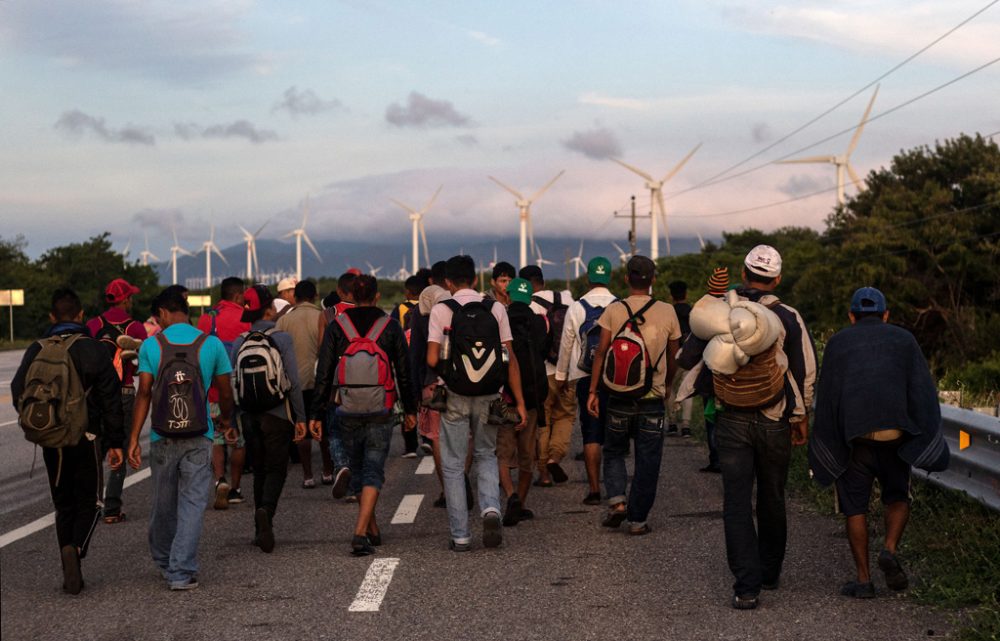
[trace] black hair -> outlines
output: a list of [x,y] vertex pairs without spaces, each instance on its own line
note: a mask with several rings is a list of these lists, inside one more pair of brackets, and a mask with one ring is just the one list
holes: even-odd
[[357,277],[356,273],[346,272],[338,278],[337,290],[338,288],[338,295],[340,292],[347,293],[351,293],[353,288],[354,283]]
[[521,268],[519,272],[519,277],[529,281],[535,289],[540,289],[540,286],[544,286],[544,278],[543,273],[540,267],[536,265],[528,265]]
[[82,303],[78,295],[71,288],[58,288],[53,293],[51,303],[51,312],[54,318],[58,321],[74,321],[82,310]]
[[502,276],[506,276],[512,279],[516,276],[516,271],[513,265],[505,261],[500,261],[493,267],[492,274],[492,279],[496,280]]
[[430,278],[433,284],[444,287],[445,280],[448,276],[447,271],[447,261],[437,261],[432,265]]
[[186,315],[189,314],[189,306],[187,301],[179,291],[168,288],[160,292],[161,293],[153,300],[152,307],[153,316],[158,316],[160,310],[164,310],[168,312],[175,313],[180,312]]
[[747,282],[759,284],[767,286],[772,284],[776,279],[776,277],[770,277],[758,274],[752,271],[751,269],[744,267]]
[[296,284],[294,291],[294,299],[299,302],[312,301],[317,297],[317,289],[315,283],[309,280],[303,280]]
[[234,301],[243,293],[245,286],[243,279],[236,277],[226,277],[221,284],[221,299],[228,301]]
[[373,302],[378,292],[377,277],[367,274],[355,277],[352,286],[352,295],[356,304],[369,303]]
[[678,300],[682,300],[686,297],[688,288],[687,283],[680,280],[676,280],[667,285],[673,299]]
[[[177,293],[183,296],[187,295],[189,291],[187,287],[177,284],[173,284],[164,289],[161,293],[171,292],[172,293]],[[155,312],[152,314],[155,316]]]
[[457,287],[471,285],[476,279],[476,269],[474,261],[470,256],[466,255],[452,256],[446,263],[446,277],[451,283]]
[[420,283],[420,287],[421,291],[425,288],[431,284],[432,271],[428,268],[420,268],[414,275],[415,278],[419,279]]
[[323,298],[322,303],[324,308],[331,308],[342,301],[339,295],[336,291],[331,291],[327,296]]
[[404,286],[407,295],[411,297],[419,296],[420,293],[426,286],[420,277],[415,275],[405,279]]

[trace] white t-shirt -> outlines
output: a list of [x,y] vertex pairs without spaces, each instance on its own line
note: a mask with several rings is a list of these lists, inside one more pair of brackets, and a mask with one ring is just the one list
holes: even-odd
[[[535,293],[532,297],[536,296],[550,303],[554,302],[555,298],[555,291],[546,289]],[[572,306],[573,303],[572,294],[568,291],[559,292],[561,303],[567,306]],[[532,310],[543,317],[547,315],[547,311],[544,306],[533,300],[530,304]],[[546,358],[545,362],[546,366],[546,374],[551,377],[556,374],[557,366],[551,363]]]
[[[431,309],[428,332],[428,342],[442,344],[444,329],[450,327],[453,315],[452,309],[443,302],[437,304]],[[496,303],[492,305],[491,311],[498,323],[501,343],[512,342],[512,335],[506,310],[502,304]],[[452,294],[452,299],[462,306],[470,302],[483,300],[483,296],[471,289],[462,289]]]
[[[574,381],[591,375],[579,369],[577,365],[579,361],[582,349],[580,334],[580,328],[586,319],[586,312],[582,304],[578,301],[570,305],[566,315],[563,333],[561,339],[558,363],[555,374],[556,380],[562,381],[566,380]],[[600,286],[592,289],[582,296],[580,300],[586,300],[591,306],[606,308],[609,304],[618,299],[606,287]]]

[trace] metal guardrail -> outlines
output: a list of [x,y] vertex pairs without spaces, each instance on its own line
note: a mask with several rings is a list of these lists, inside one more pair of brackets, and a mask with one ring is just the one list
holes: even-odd
[[973,499],[1000,513],[1000,419],[985,414],[948,405],[941,405],[943,434],[950,450],[950,466],[945,472],[928,473],[914,468],[914,477],[925,479],[939,486],[965,492]]

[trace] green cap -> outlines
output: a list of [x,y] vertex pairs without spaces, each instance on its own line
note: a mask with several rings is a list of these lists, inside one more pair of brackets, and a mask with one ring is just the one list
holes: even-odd
[[610,282],[612,269],[611,262],[605,257],[599,256],[590,260],[587,267],[588,279],[593,284],[607,284]]
[[532,286],[530,282],[522,278],[513,278],[507,286],[507,292],[510,297],[512,302],[518,302],[530,304],[533,292]]

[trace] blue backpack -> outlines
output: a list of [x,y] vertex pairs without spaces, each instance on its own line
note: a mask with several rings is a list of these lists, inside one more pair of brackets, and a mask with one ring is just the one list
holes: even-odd
[[585,318],[579,329],[579,336],[581,343],[581,353],[577,363],[577,368],[586,373],[591,373],[593,368],[594,356],[600,341],[601,329],[597,322],[604,311],[605,307],[592,305],[582,298],[579,301],[585,312]]

